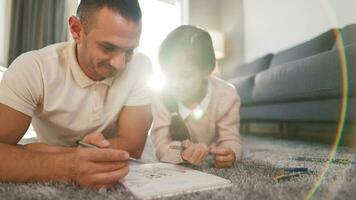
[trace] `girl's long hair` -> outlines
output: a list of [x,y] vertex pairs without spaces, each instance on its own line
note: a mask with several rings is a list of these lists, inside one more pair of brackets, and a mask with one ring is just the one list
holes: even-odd
[[[170,64],[175,56],[183,55],[184,58],[192,62],[193,66],[198,67],[201,72],[209,74],[214,70],[216,61],[212,40],[208,32],[194,26],[188,25],[184,25],[177,28],[170,33],[165,39],[162,43],[159,50],[159,61],[163,71],[167,67],[172,67]],[[178,111],[178,104],[176,100],[166,92],[163,99],[166,108],[171,113],[170,134],[172,139],[180,141],[190,139],[190,135],[188,129]],[[180,66],[173,66],[178,67]]]

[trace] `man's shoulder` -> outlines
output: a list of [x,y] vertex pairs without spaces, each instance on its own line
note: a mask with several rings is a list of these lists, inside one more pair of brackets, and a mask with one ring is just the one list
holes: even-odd
[[55,67],[53,66],[63,65],[62,61],[61,56],[64,50],[68,45],[68,43],[60,43],[51,45],[38,50],[35,50],[24,53],[17,57],[11,64],[6,72],[8,74],[27,74],[35,77],[42,76],[46,77],[52,74],[58,74],[61,67]]
[[32,63],[42,65],[40,64],[46,63],[50,61],[53,61],[53,59],[58,59],[58,58],[62,53],[65,48],[69,45],[71,45],[68,43],[59,43],[51,45],[50,45],[38,50],[33,50],[22,54],[16,58],[12,64],[12,65],[16,65],[17,62],[30,64]]
[[72,46],[72,44],[68,42],[64,42],[62,43],[58,43],[50,45],[38,50],[32,52],[36,54],[37,54],[38,58],[45,62],[47,61],[51,61],[53,59],[57,59],[63,54],[64,54],[66,49]]

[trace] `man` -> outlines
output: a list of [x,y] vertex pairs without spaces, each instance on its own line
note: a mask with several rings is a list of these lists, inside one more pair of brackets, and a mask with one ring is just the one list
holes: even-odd
[[[145,56],[139,53],[135,54],[134,50],[138,45],[141,32],[141,11],[137,0],[82,0],[77,12],[77,16],[70,17],[69,24],[74,43],[66,43],[56,44],[37,51],[28,52],[22,55],[13,62],[4,76],[0,86],[0,181],[24,182],[41,181],[73,181],[84,187],[92,188],[111,187],[128,173],[128,156],[139,158],[143,150],[147,134],[152,121],[150,109],[150,95],[146,88],[148,75],[151,71],[151,64]],[[18,141],[22,138],[29,126],[31,121],[41,143],[37,143],[24,146],[17,145]],[[100,147],[99,149],[76,148],[76,140],[82,140]]]

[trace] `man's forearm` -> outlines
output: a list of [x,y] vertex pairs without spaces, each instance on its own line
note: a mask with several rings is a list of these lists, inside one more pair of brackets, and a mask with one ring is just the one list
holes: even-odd
[[51,153],[39,152],[31,151],[21,147],[12,145],[4,144],[0,143],[0,156],[1,160],[0,171],[0,181],[5,182],[24,182],[47,181],[72,181],[73,164],[74,154],[72,153]]
[[37,152],[52,153],[70,153],[74,152],[76,148],[72,147],[53,146],[43,143],[31,143],[23,146],[25,148],[28,150],[29,150]]
[[145,143],[141,144],[133,144],[133,142],[131,142],[124,138],[116,137],[117,138],[110,139],[111,146],[110,147],[115,149],[119,149],[127,151],[130,155],[132,157],[138,159],[140,158],[142,154],[144,149]]

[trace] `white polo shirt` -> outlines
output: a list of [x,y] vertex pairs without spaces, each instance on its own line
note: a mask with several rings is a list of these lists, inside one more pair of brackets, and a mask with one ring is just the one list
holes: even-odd
[[71,43],[59,43],[36,51],[32,51],[21,55],[14,61],[4,75],[0,85],[0,103],[4,104],[20,112],[32,117],[32,124],[40,141],[53,145],[73,146],[76,140],[81,139],[87,134],[94,132],[101,132],[108,138],[114,137],[117,133],[117,123],[118,115],[124,106],[134,106],[147,105],[151,103],[151,93],[148,87],[148,82],[151,72],[151,62],[146,56],[140,53],[135,54],[130,63],[128,63],[124,71],[114,77],[98,82],[92,80],[84,74],[77,61],[75,54],[75,44]]

